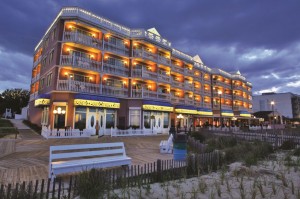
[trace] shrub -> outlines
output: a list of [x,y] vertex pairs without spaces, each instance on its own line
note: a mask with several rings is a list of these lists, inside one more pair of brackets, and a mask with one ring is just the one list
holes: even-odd
[[36,132],[40,134],[41,134],[41,132],[42,128],[39,126],[30,122],[29,120],[23,120],[23,123],[32,129]]
[[294,149],[295,145],[294,141],[290,140],[286,140],[288,141],[284,141],[280,147],[280,149],[285,150],[290,150]]
[[300,148],[298,148],[294,150],[293,153],[294,156],[300,156]]
[[191,136],[195,138],[195,139],[201,141],[199,142],[204,143],[206,139],[204,135],[201,133],[197,132],[193,132]]

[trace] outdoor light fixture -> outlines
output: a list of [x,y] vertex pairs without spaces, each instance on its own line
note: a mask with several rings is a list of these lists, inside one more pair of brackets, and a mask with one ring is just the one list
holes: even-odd
[[65,114],[66,112],[66,111],[61,109],[61,107],[59,107],[55,110],[53,110],[53,113],[56,114]]
[[274,134],[275,126],[275,122],[274,109],[275,102],[273,99],[270,103],[272,108],[273,120],[273,132]]

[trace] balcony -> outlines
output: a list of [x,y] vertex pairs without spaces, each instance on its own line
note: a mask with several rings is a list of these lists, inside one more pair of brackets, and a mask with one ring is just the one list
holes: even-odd
[[134,50],[133,52],[133,56],[136,57],[144,58],[147,59],[151,60],[155,62],[157,61],[157,57],[158,57],[157,55],[152,53],[148,51],[140,50]]
[[69,91],[81,93],[87,93],[100,94],[100,86],[97,84],[88,83],[79,81],[71,80],[58,80],[57,86],[57,90],[62,91]]
[[149,79],[157,81],[158,76],[157,73],[150,71],[144,68],[140,69],[133,69],[132,74],[133,77],[140,77],[142,78]]
[[231,84],[226,83],[218,80],[213,80],[213,84],[217,86],[219,86],[231,89]]
[[129,49],[124,46],[116,45],[111,43],[105,42],[104,43],[104,49],[111,52],[114,52],[118,54],[128,56],[129,54]]
[[[224,110],[232,110],[232,106],[230,105],[221,104],[221,109]],[[220,104],[214,104],[213,106],[213,110],[220,110]]]
[[171,80],[171,83],[172,87],[182,88],[181,89],[184,87],[184,83],[182,82],[177,81],[175,80]]
[[194,93],[199,94],[201,94],[201,88],[199,87],[194,87]]
[[164,65],[170,65],[171,64],[171,60],[163,56],[158,56],[158,62]]
[[104,85],[102,87],[102,93],[103,95],[114,96],[119,97],[123,97],[127,98],[128,96],[128,89],[126,88],[122,88],[110,86]]
[[65,31],[63,36],[63,40],[66,41],[78,43],[89,46],[100,49],[102,49],[102,41],[93,37],[77,32],[67,32]]
[[103,64],[103,72],[110,74],[118,75],[126,77],[128,77],[129,71],[129,69],[124,66],[113,65],[105,62]]
[[35,93],[31,93],[30,96],[29,101],[31,101],[35,100],[38,96],[38,92],[33,92]]
[[203,91],[204,95],[210,96],[211,95],[211,91],[210,90],[206,90],[204,89]]
[[101,71],[101,62],[99,62],[86,58],[73,55],[62,55],[61,58],[61,65],[70,66],[74,67],[75,68],[79,68],[89,70],[97,71],[97,72]]
[[228,99],[232,99],[232,95],[230,94],[223,94],[223,98]]
[[210,86],[211,82],[210,78],[203,78],[204,83],[209,84]]
[[172,72],[176,72],[182,74],[184,74],[184,68],[181,67],[176,65],[172,64],[172,70],[171,68]]
[[184,102],[186,105],[190,105],[194,104],[194,100],[195,99],[191,98],[186,97],[184,100]]
[[33,68],[37,66],[40,62],[42,58],[42,56],[40,55],[37,60],[33,63]]
[[166,75],[168,74],[164,71],[160,71],[159,69],[158,74],[158,79],[161,83],[162,82],[170,83],[171,79],[171,76],[170,75]]
[[175,104],[185,104],[185,98],[181,98],[176,96],[171,96],[171,102]]
[[32,78],[31,83],[33,83],[39,80],[40,74],[39,72],[35,77]]
[[204,102],[203,105],[204,108],[211,108],[211,103],[208,103]]
[[194,106],[199,107],[203,106],[202,105],[201,101],[194,101]]
[[194,89],[194,85],[189,83],[184,83],[184,88],[188,90],[193,91]]
[[233,106],[233,110],[236,111],[247,111],[250,109],[245,108],[247,107],[239,106]]
[[233,99],[236,100],[244,101],[244,100],[243,96],[235,95],[233,95]]
[[184,68],[184,74],[188,76],[194,76],[194,74],[193,70],[192,70],[188,68]]
[[144,88],[140,89],[133,89],[132,92],[132,97],[135,98],[143,98],[156,99],[169,101],[170,99],[170,94],[168,93],[161,93],[161,92],[145,90]]

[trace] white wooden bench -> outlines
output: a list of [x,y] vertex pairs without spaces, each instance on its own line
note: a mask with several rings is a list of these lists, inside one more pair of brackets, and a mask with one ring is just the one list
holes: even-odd
[[173,151],[173,134],[171,134],[168,139],[169,140],[162,140],[160,143],[160,153],[172,153]]
[[56,175],[61,174],[89,170],[93,168],[105,168],[109,167],[120,166],[131,165],[131,158],[126,155],[124,144],[123,142],[117,142],[115,143],[87,144],[70,145],[50,146],[49,165],[49,178],[53,179]]

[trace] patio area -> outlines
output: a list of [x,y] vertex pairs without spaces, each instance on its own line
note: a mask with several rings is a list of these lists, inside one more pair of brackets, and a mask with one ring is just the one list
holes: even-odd
[[47,179],[48,174],[49,154],[49,146],[56,145],[85,144],[116,142],[124,142],[127,155],[132,158],[132,165],[142,165],[156,161],[157,159],[168,160],[173,158],[173,154],[160,154],[159,147],[160,140],[166,140],[169,135],[154,135],[152,136],[124,137],[114,137],[106,136],[98,138],[94,137],[86,138],[47,139],[29,139],[31,138],[23,139],[17,139],[15,145],[15,152],[0,158],[0,184],[14,183],[26,181],[33,181],[43,179]]

